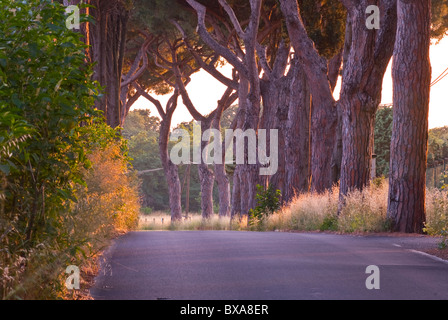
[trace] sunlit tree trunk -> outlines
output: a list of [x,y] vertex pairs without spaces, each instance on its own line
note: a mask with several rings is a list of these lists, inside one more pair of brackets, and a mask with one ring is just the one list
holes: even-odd
[[398,17],[397,38],[394,51],[392,76],[394,84],[393,113],[393,128],[391,144],[389,189],[388,212],[388,217],[392,219],[395,231],[411,233],[421,233],[425,219],[425,179],[427,155],[429,98],[431,75],[431,69],[429,57],[430,35],[430,0],[398,0],[397,13]]
[[379,1],[380,14],[380,29],[367,29],[366,24],[366,16],[365,9],[369,4],[368,0],[363,0],[360,5],[352,5],[347,0],[348,20],[346,32],[347,36],[345,50],[344,68],[341,95],[339,103],[342,113],[342,159],[340,185],[340,207],[343,206],[344,198],[350,190],[361,190],[370,183],[371,163],[373,148],[375,115],[381,100],[382,81],[393,51],[393,45],[395,40],[396,20],[396,0],[385,0]]

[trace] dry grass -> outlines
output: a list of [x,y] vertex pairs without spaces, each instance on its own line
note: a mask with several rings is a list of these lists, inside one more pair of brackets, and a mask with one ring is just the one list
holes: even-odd
[[141,215],[139,218],[139,224],[138,229],[143,230],[168,230],[172,231],[177,230],[235,230],[231,227],[236,227],[231,221],[230,217],[220,217],[216,215],[209,219],[203,219],[201,215],[196,213],[187,215],[189,217],[183,217],[182,221],[178,221],[172,222],[170,215],[164,212],[155,212],[149,215]]
[[352,192],[347,196],[345,206],[342,210],[338,219],[338,230],[342,232],[384,232],[390,230],[391,224],[387,216],[388,184],[384,181],[377,185],[373,184],[362,191],[356,191]]
[[[379,179],[373,182],[371,186],[361,191],[356,191],[349,193],[345,200],[345,206],[338,215],[338,205],[339,189],[336,187],[322,194],[314,194],[308,193],[297,196],[289,205],[267,219],[264,224],[265,230],[292,230],[305,231],[328,230],[346,233],[361,232],[390,232],[391,222],[387,217],[388,185],[387,180]],[[448,230],[448,192],[435,189],[427,189],[426,196],[427,218],[425,231],[431,235],[446,235]]]

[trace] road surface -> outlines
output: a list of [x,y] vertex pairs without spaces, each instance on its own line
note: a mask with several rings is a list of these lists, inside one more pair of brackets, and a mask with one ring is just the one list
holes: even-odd
[[[428,237],[395,237],[342,235],[314,233],[252,232],[218,231],[151,231],[130,233],[118,239],[107,253],[101,271],[91,292],[93,298],[101,300],[247,300],[370,299],[448,299],[448,263],[420,253],[417,249],[435,245],[436,240]],[[379,289],[368,289],[365,283],[379,285]],[[367,266],[378,266],[377,271],[366,272]]]

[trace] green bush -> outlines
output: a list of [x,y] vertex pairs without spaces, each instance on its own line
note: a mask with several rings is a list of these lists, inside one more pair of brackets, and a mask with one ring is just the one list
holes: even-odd
[[249,211],[249,225],[256,228],[260,229],[265,219],[271,215],[275,212],[280,209],[280,200],[281,194],[280,190],[274,190],[271,185],[265,189],[260,185],[256,185],[258,191],[256,197],[257,204],[255,208]]
[[[0,299],[51,299],[65,296],[62,278],[66,265],[73,264],[80,265],[86,255],[99,249],[91,247],[102,231],[101,226],[110,224],[105,218],[87,230],[77,226],[88,212],[81,213],[75,208],[83,203],[86,192],[93,196],[94,192],[90,175],[98,169],[92,156],[101,152],[110,159],[119,158],[117,168],[123,175],[127,170],[126,144],[117,136],[118,132],[105,125],[101,114],[93,107],[101,89],[91,79],[92,69],[85,61],[85,45],[80,39],[81,35],[66,28],[65,9],[59,3],[48,0],[13,1],[3,0],[0,4],[0,15],[2,19],[0,26]],[[119,200],[112,211],[108,208],[116,227],[131,227],[133,218],[119,215],[125,208]],[[121,187],[122,199],[128,191],[124,182]],[[111,144],[120,155],[108,154]],[[113,195],[118,190],[109,190]]]
[[324,217],[321,225],[319,229],[321,231],[327,231],[325,230],[333,231],[337,231],[338,229],[338,216],[336,215],[329,214]]
[[433,188],[428,190],[426,197],[427,217],[425,225],[424,231],[430,235],[440,236],[443,238],[439,244],[439,248],[446,248],[448,244],[448,192],[445,190],[440,190]]

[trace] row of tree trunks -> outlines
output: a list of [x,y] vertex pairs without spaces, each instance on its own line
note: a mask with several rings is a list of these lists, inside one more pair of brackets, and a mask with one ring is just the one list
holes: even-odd
[[[290,51],[290,47],[281,47],[278,53],[272,70],[265,65],[264,78],[261,83],[261,91],[263,103],[263,113],[260,123],[260,128],[268,131],[272,129],[278,130],[278,172],[267,179],[267,184],[273,188],[281,191],[283,204],[287,204],[297,194],[308,191],[309,182],[310,114],[310,94],[305,75],[297,59],[293,59],[290,63],[290,68],[285,76],[285,72]],[[267,137],[267,151],[270,155],[270,136],[268,132]]]
[[[124,58],[127,27],[129,16],[129,9],[119,0],[87,0],[85,3],[92,6],[84,10],[84,14],[91,16],[95,21],[95,23],[86,22],[81,25],[81,32],[84,36],[85,43],[91,46],[86,53],[86,58],[89,63],[94,63],[94,69],[93,80],[98,81],[101,86],[104,87],[103,98],[96,103],[97,109],[103,111],[107,124],[114,128],[123,124],[124,120],[123,118],[127,113],[122,111],[121,92],[122,70]],[[81,0],[72,0],[68,1],[64,0],[64,5],[79,5]]]
[[291,42],[309,82],[313,84],[310,88],[312,99],[311,122],[311,178],[310,191],[320,193],[332,187],[333,182],[331,172],[333,162],[333,155],[336,138],[337,123],[338,118],[335,100],[333,97],[328,76],[328,67],[326,59],[320,56],[315,47],[313,42],[308,36],[303,22],[298,12],[298,8],[296,0],[280,0],[281,9],[285,18],[287,27]]
[[90,24],[90,43],[92,47],[91,53],[93,57],[92,61],[96,63],[94,67],[94,80],[98,81],[100,85],[105,86],[105,90],[103,98],[97,104],[97,108],[103,111],[108,124],[112,127],[119,127],[122,123],[122,106],[120,97],[121,91],[122,69],[124,59],[127,24],[129,16],[129,11],[124,6],[122,2],[117,0],[112,1],[108,0],[91,0],[89,3],[95,7],[91,9],[91,15],[95,18],[96,22],[94,25]]

